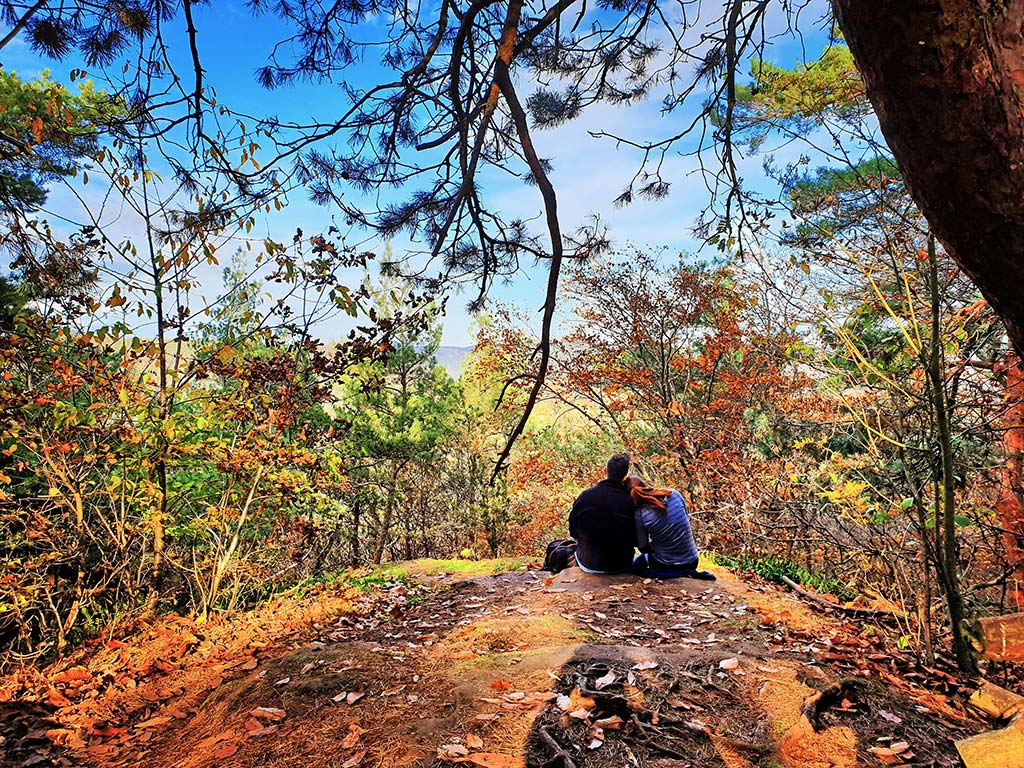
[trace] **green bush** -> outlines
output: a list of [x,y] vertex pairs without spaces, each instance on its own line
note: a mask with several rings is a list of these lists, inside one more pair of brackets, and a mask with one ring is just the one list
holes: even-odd
[[797,563],[774,555],[766,557],[753,557],[746,555],[735,557],[716,554],[714,558],[715,563],[736,570],[750,571],[764,578],[780,584],[784,576],[802,585],[821,593],[831,594],[844,601],[850,601],[856,596],[846,584],[829,575],[813,573]]

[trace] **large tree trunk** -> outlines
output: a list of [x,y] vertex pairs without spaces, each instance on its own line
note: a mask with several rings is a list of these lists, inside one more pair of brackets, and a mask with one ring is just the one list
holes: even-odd
[[999,363],[1006,373],[1005,408],[1003,419],[1005,461],[1002,473],[1002,485],[996,508],[999,513],[1006,553],[1006,560],[1011,569],[1008,594],[1017,610],[1024,610],[1024,367],[1019,356],[1011,353]]
[[832,0],[838,21],[863,77],[882,130],[911,192],[941,242],[1006,323],[1013,346],[1024,357],[1024,85],[1024,0],[973,2],[961,0]]

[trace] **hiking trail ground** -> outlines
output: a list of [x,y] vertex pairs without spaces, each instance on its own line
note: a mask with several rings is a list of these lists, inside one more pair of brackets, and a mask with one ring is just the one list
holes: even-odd
[[47,669],[24,668],[0,679],[3,750],[8,765],[182,768],[270,766],[277,768],[356,768],[473,765],[482,766],[816,768],[883,765],[960,766],[953,742],[993,726],[965,703],[972,686],[895,650],[875,624],[825,615],[771,584],[745,581],[717,568],[718,581],[651,581],[629,576],[595,577],[573,568],[555,576],[530,569],[467,577],[415,562],[405,566],[403,579],[379,579],[370,592],[346,582],[280,598],[250,613],[203,624],[173,617],[112,631]]

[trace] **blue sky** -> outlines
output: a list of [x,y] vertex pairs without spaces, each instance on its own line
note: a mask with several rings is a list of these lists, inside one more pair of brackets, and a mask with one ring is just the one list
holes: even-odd
[[[700,247],[690,231],[695,218],[708,203],[708,192],[694,158],[675,153],[666,160],[666,176],[674,183],[670,197],[654,202],[639,202],[622,209],[611,204],[636,169],[638,159],[634,152],[616,148],[612,141],[592,139],[587,132],[596,128],[639,138],[656,138],[674,130],[688,116],[685,111],[664,117],[655,98],[646,103],[627,107],[597,106],[573,123],[534,135],[540,156],[554,159],[552,179],[557,190],[563,231],[572,231],[593,216],[599,216],[616,245],[669,246],[668,253],[696,252]],[[282,35],[281,23],[273,17],[254,17],[236,0],[198,7],[198,39],[207,81],[215,87],[220,100],[237,110],[259,114],[271,112],[285,119],[327,118],[341,110],[344,102],[338,85],[287,87],[268,92],[256,83],[254,74]],[[333,212],[293,193],[285,210],[260,221],[250,236],[288,242],[297,227],[312,235],[337,222]],[[541,202],[538,190],[505,176],[482,176],[491,204],[506,214],[533,218],[541,213]],[[527,269],[510,284],[496,286],[491,298],[526,309],[540,307],[546,279],[543,266]],[[765,58],[788,67],[805,56],[816,57],[826,38],[812,23],[804,23],[804,40],[782,35],[766,51]],[[28,77],[47,66],[55,79],[67,83],[69,70],[83,66],[80,61],[43,62],[18,40],[0,52],[3,65]],[[443,343],[462,346],[470,344],[471,319],[464,310],[472,292],[450,299]],[[166,35],[183,72],[191,71],[182,19],[175,19]],[[53,189],[49,203],[52,213],[78,219],[78,202],[68,190]],[[359,85],[374,81],[381,73],[378,62],[362,62],[350,68],[349,82]],[[741,173],[751,186],[765,185],[761,168],[763,156],[744,160]],[[130,215],[112,209],[107,213],[128,238],[140,234]],[[344,320],[320,330],[325,338],[337,338],[347,329]],[[99,188],[75,189],[90,205],[98,205]],[[819,18],[826,5],[821,1],[805,13],[804,20]],[[201,281],[207,286],[219,284],[219,271],[211,268]],[[774,36],[784,31],[781,19],[770,19],[768,33]],[[782,154],[794,157],[802,148],[786,147]],[[371,240],[366,245],[371,250],[383,251],[382,244]],[[400,254],[407,244],[397,241],[392,246]],[[121,60],[112,69],[119,71]]]

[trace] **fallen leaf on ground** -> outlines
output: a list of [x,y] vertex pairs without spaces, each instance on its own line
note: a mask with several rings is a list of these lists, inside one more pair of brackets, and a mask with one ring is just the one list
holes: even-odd
[[615,673],[609,672],[607,674],[597,679],[594,684],[596,690],[602,690],[613,683],[616,679]]
[[437,752],[438,759],[455,759],[461,757],[465,757],[470,753],[466,746],[459,744],[443,744],[438,747]]
[[275,725],[262,726],[261,722],[251,717],[250,720],[246,723],[247,731],[245,735],[248,738],[252,738],[277,732],[279,726]]
[[173,718],[169,716],[158,716],[146,720],[137,724],[136,728],[149,728],[161,726],[171,721]]
[[231,743],[220,747],[213,752],[213,757],[217,759],[221,759],[229,757],[235,754],[238,750],[238,744]]
[[341,747],[346,749],[354,747],[358,742],[365,729],[355,724],[349,724],[349,732],[345,738],[341,743]]
[[478,736],[474,734],[467,734],[465,741],[468,747],[474,749],[479,749],[483,747],[484,743],[483,739]]
[[81,667],[73,667],[52,677],[52,682],[65,682],[72,683],[76,681],[83,681],[91,679],[92,675],[85,669]]
[[727,658],[729,659],[724,659],[719,662],[719,667],[724,670],[733,670],[739,667],[740,662],[738,658]]
[[659,663],[655,661],[646,661],[633,665],[632,669],[636,670],[641,671],[654,669],[658,667]]
[[513,686],[511,682],[507,680],[502,679],[500,680],[496,680],[490,683],[490,687],[496,690],[503,691],[508,691],[512,690]]
[[51,704],[57,707],[63,707],[70,706],[72,702],[60,692],[54,689],[50,689],[46,695],[46,701]]
[[365,691],[353,691],[349,692],[345,698],[347,704],[352,705],[360,699],[365,695]]
[[124,732],[124,728],[110,726],[104,723],[98,723],[91,728],[90,733],[92,735],[99,736],[104,738],[117,736]]
[[275,721],[279,721],[285,718],[287,714],[285,710],[279,708],[258,706],[251,711],[251,713],[254,717]]
[[483,768],[510,768],[521,765],[521,761],[511,756],[499,753],[489,753],[482,752],[471,754],[467,756],[466,761]]
[[892,757],[901,755],[909,749],[910,745],[906,742],[894,742],[888,747],[869,747],[867,751],[879,757]]
[[364,749],[351,757],[342,764],[342,768],[357,768],[365,757],[368,751]]

